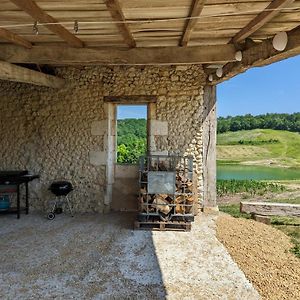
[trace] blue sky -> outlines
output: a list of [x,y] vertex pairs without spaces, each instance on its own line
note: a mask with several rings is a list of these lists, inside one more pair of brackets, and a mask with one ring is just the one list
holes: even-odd
[[291,113],[300,111],[300,56],[292,58],[263,67],[251,69],[246,72],[218,85],[217,90],[217,98],[218,104],[217,108],[219,116],[235,115],[242,115],[248,113],[255,114],[253,115],[268,113]]
[[[218,116],[239,115],[250,113],[254,115],[268,113],[291,113],[300,111],[300,55],[268,66],[250,69],[248,71],[218,85],[217,90],[217,106]],[[118,106],[118,119],[129,118],[146,118],[146,110],[145,106]]]
[[146,119],[147,117],[147,109],[146,105],[119,105],[117,111],[117,119],[134,118],[142,118]]

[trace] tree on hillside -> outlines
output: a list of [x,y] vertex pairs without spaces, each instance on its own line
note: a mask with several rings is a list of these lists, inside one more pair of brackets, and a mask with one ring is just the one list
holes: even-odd
[[123,120],[118,120],[117,125],[117,163],[126,163],[130,164],[138,162],[140,156],[145,155],[146,151],[147,143],[147,123],[146,119],[121,119]]
[[218,117],[218,133],[221,133],[229,131],[249,130],[254,129],[267,129],[286,130],[296,132],[300,132],[300,113],[288,114],[283,114],[267,113],[269,114],[254,116],[249,114],[242,116],[238,116]]

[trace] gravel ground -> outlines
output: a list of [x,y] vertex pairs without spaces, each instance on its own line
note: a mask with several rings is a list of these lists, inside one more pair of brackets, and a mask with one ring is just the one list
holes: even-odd
[[42,216],[33,214],[22,216],[19,221],[13,216],[0,216],[0,299],[156,299],[210,299],[260,299],[259,295],[215,236],[215,217],[199,216],[193,225],[192,232],[164,232],[132,231],[134,215],[117,213],[104,215],[78,215],[73,218],[59,214],[55,220],[49,221]]
[[231,255],[254,285],[264,299],[273,300],[277,299],[280,300],[286,299],[291,300],[296,300],[300,299],[300,259],[291,253],[290,250],[293,246],[289,237],[280,231],[269,226],[252,220],[238,219],[225,215],[221,215],[217,221],[217,237],[227,248]]

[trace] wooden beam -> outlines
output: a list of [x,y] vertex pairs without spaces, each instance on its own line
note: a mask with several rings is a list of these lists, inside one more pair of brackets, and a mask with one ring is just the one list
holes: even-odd
[[235,60],[235,50],[234,45],[221,45],[217,47],[213,46],[202,46],[181,48],[177,47],[134,48],[130,49],[93,48],[93,49],[86,48],[76,49],[68,47],[52,46],[34,46],[30,50],[10,45],[0,45],[0,59],[6,61],[13,63],[28,63],[60,65],[86,65],[90,64],[103,65],[149,65],[192,64],[215,63],[222,63]]
[[45,86],[53,88],[60,88],[66,83],[63,79],[50,75],[39,72],[22,67],[15,65],[2,61],[0,61],[0,79],[5,80],[19,82],[27,83],[41,86]]
[[[214,73],[213,75],[213,81],[209,83],[214,85],[229,79],[253,67],[264,66],[287,58],[295,56],[300,54],[300,26],[288,32],[288,43],[284,51],[279,51],[275,50],[272,44],[272,39],[267,39],[262,42],[255,45],[244,51],[243,52],[243,57],[241,62],[230,62],[226,64],[223,68],[223,74],[222,78],[218,78]],[[208,74],[213,72],[211,70],[207,70]]]
[[241,202],[240,205],[240,210],[241,212],[254,214],[265,216],[283,216],[300,217],[300,204],[279,203],[261,202]]
[[238,43],[244,40],[259,29],[269,21],[277,15],[279,14],[282,8],[286,7],[293,2],[295,1],[293,0],[273,0],[266,8],[253,19],[243,28],[232,38],[231,42],[234,43]]
[[[44,12],[34,1],[30,0],[9,0],[12,2],[21,9],[31,16],[32,18],[40,23],[57,23],[58,21],[51,16]],[[59,36],[71,46],[74,47],[83,47],[83,42],[61,25],[59,24],[45,24],[44,26]]]
[[180,46],[187,46],[188,43],[190,39],[191,34],[194,28],[197,23],[198,19],[195,17],[199,17],[201,13],[205,3],[205,0],[193,0],[193,2],[189,16],[190,17],[192,17],[192,19],[187,20],[183,34],[180,42]]
[[208,208],[213,208],[217,206],[216,183],[216,143],[217,139],[216,130],[217,121],[216,106],[216,86],[205,86],[204,90],[203,117],[202,122],[203,132],[204,132],[202,145],[203,161],[203,206],[204,211],[208,212]]
[[104,102],[107,102],[119,104],[134,104],[138,103],[140,104],[153,103],[157,102],[157,97],[152,95],[134,95],[128,96],[124,95],[126,96],[104,96]]
[[116,25],[118,28],[124,40],[129,47],[132,48],[136,47],[136,44],[128,25],[126,23],[122,23],[126,21],[125,17],[123,13],[122,8],[118,0],[106,0],[105,3],[114,21],[117,21],[121,23],[116,23]]
[[32,48],[32,44],[28,41],[24,39],[20,36],[10,31],[3,28],[0,28],[0,38],[6,40],[6,41],[14,43],[14,44],[22,46],[29,49]]
[[252,217],[255,221],[269,225],[271,225],[271,218],[269,216],[265,216],[254,214],[252,214]]

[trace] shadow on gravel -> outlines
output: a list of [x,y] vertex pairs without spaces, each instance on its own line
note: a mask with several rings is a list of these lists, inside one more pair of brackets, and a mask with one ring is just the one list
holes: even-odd
[[103,299],[164,299],[166,295],[161,272],[152,240],[152,235],[150,231],[133,231],[134,214],[124,213],[111,213],[104,215],[91,214],[85,215],[76,215],[73,219],[65,215],[59,215],[52,221],[48,221],[42,215],[34,214],[23,216],[18,220],[13,216],[0,216],[0,249],[1,253],[0,262],[0,299],[52,298]]

